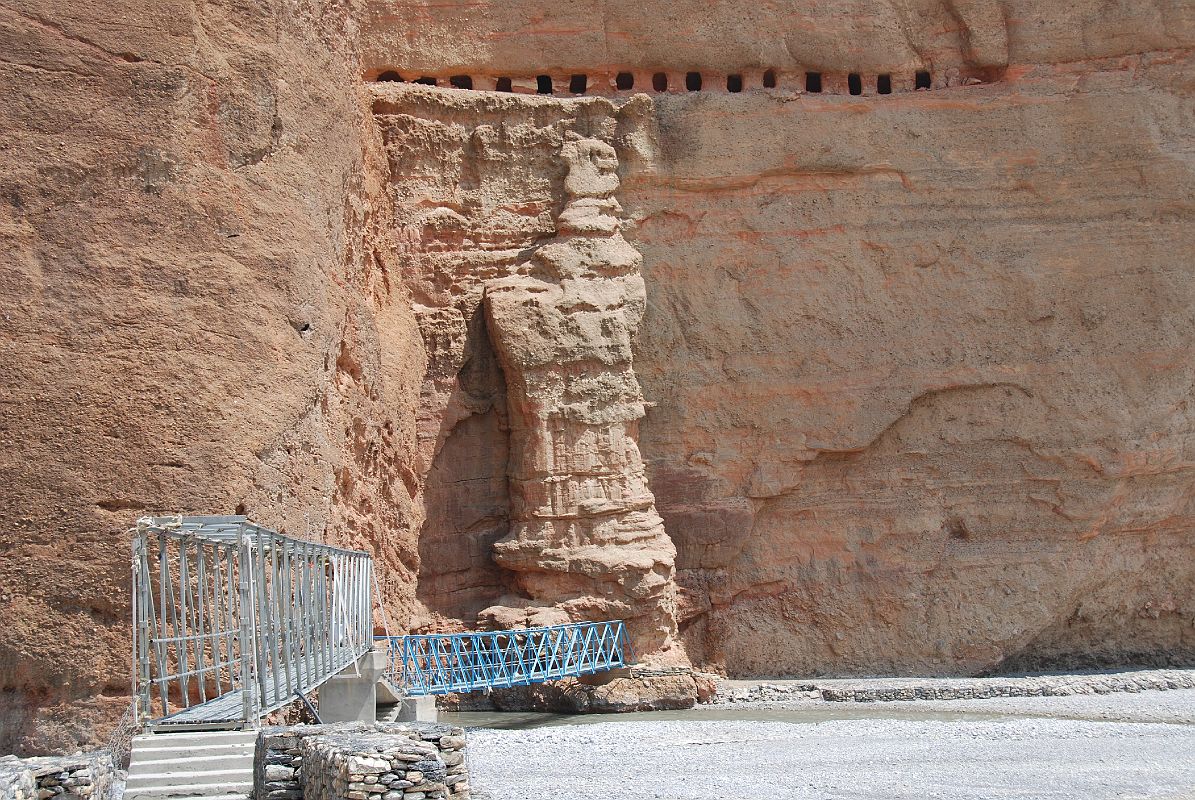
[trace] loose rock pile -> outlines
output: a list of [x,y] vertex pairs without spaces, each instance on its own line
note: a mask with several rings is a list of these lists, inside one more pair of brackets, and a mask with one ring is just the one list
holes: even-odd
[[806,683],[763,683],[745,687],[721,686],[717,702],[740,704],[764,704],[816,700],[836,702],[875,702],[913,700],[952,700],[1012,697],[1062,696],[1195,688],[1195,670],[1145,670],[1130,672],[1012,677],[941,679],[876,679],[811,681]]
[[60,757],[39,757],[20,759],[15,756],[0,757],[0,798],[11,800],[104,800],[111,797],[115,771],[110,756],[105,750]]
[[264,729],[258,743],[256,766],[257,800],[467,800],[470,795],[463,728],[422,723],[364,725],[356,723]]

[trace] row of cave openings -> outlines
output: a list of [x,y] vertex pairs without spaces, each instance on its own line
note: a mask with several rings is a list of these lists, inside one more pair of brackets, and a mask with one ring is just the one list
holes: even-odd
[[[481,89],[501,92],[584,95],[591,92],[602,93],[600,82],[591,83],[588,74],[574,74],[566,77],[543,74],[531,79],[505,77],[479,78],[469,75],[456,75],[445,78],[433,76],[406,77],[396,70],[384,70],[375,76],[377,82],[403,82],[431,86],[444,86],[466,90]],[[918,70],[911,76],[902,76],[896,80],[890,72],[867,77],[860,73],[849,73],[845,76],[811,71],[791,76],[783,76],[785,88],[796,88],[808,93],[819,93],[859,95],[889,95],[895,91],[926,90],[934,87],[933,75],[927,70]],[[720,90],[738,93],[750,88],[744,74],[727,74],[709,82],[701,72],[691,71],[684,73],[655,72],[649,75],[623,71],[614,75],[608,86],[617,92],[633,91],[642,84],[649,85],[654,92]],[[756,76],[762,89],[781,89],[782,80],[776,70],[769,69]]]

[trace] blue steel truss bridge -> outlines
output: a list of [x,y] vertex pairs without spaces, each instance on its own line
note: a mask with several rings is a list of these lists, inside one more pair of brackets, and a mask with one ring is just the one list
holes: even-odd
[[584,622],[514,630],[386,637],[389,660],[388,678],[411,696],[460,693],[533,684],[608,671],[626,666],[631,651],[624,623],[620,621]]
[[622,621],[586,622],[517,630],[381,637],[376,643],[373,634],[373,564],[370,554],[288,537],[238,516],[143,517],[134,530],[132,568],[133,604],[133,687],[138,721],[149,729],[241,728],[319,688],[326,680],[355,666],[361,657],[384,642],[389,658],[385,677],[395,695],[419,696],[497,689],[598,673],[626,666],[632,650]]

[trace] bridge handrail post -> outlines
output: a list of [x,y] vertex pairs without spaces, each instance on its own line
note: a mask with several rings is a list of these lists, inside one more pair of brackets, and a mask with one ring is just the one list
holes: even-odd
[[148,692],[149,680],[147,656],[143,658],[141,651],[148,645],[148,637],[141,629],[148,621],[141,607],[142,599],[147,588],[142,586],[141,577],[142,571],[141,564],[145,557],[144,532],[136,529],[132,544],[132,558],[131,562],[132,580],[132,651],[133,655],[132,692],[134,699],[134,709],[133,724],[136,725],[142,716],[149,717],[148,700]]
[[256,608],[253,598],[250,578],[252,570],[253,553],[249,544],[244,522],[238,528],[238,536],[239,620],[240,679],[244,719],[247,721],[256,720],[258,707],[257,677]]

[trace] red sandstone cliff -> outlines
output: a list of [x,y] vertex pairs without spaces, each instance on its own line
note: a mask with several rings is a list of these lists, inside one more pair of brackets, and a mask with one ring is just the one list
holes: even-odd
[[0,228],[5,246],[0,250],[0,487],[0,748],[69,748],[97,737],[126,704],[129,678],[129,542],[123,531],[145,510],[228,511],[237,508],[288,531],[374,548],[385,565],[379,570],[394,616],[410,614],[417,557],[413,533],[422,521],[419,480],[410,469],[418,385],[424,370],[423,348],[380,221],[388,212],[380,181],[380,152],[361,93],[353,9],[325,3],[61,3],[0,2]]
[[[1195,183],[1195,8],[1186,1],[1139,4],[992,2],[673,4],[182,3],[64,4],[0,0],[0,231],[0,410],[0,482],[0,747],[69,747],[102,735],[127,686],[127,527],[142,510],[230,511],[238,505],[262,522],[375,550],[392,623],[464,628],[520,587],[490,553],[512,526],[507,383],[481,309],[482,292],[554,235],[565,198],[559,143],[568,131],[605,140],[617,151],[626,239],[641,255],[646,300],[633,366],[649,408],[638,432],[650,490],[675,549],[679,631],[691,661],[740,675],[887,672],[962,673],[1034,664],[1195,660],[1193,458]],[[369,82],[385,71],[525,89],[547,74],[561,95],[574,74],[607,100],[537,99]],[[613,90],[617,73],[631,72],[644,100]],[[803,94],[807,71],[822,73],[825,93]],[[703,73],[702,92],[683,91],[687,72]],[[747,91],[726,93],[727,75],[741,75]],[[914,92],[917,71],[928,72],[932,89]],[[650,90],[661,71],[671,91]]]

